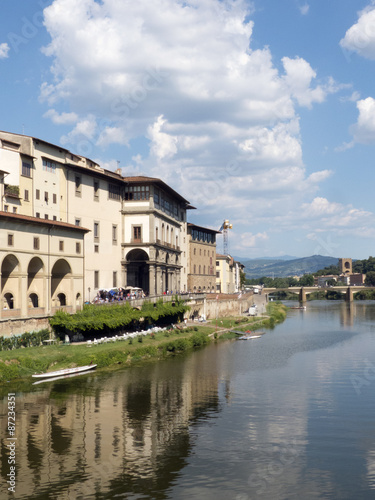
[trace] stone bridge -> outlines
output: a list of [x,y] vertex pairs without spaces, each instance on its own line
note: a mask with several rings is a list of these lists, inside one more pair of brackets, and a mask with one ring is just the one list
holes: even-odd
[[323,287],[311,286],[313,287],[297,287],[275,288],[263,288],[261,293],[267,296],[267,299],[270,294],[281,291],[285,291],[293,293],[298,294],[300,302],[305,302],[307,299],[307,295],[308,295],[314,292],[323,291],[326,293],[330,290],[335,291],[339,291],[345,294],[345,300],[349,302],[353,301],[354,297],[354,294],[362,290],[374,290],[375,287],[365,286],[345,286]]

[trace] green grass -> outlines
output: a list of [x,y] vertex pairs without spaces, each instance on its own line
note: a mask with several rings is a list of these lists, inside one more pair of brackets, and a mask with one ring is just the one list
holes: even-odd
[[153,338],[149,335],[142,337],[142,342],[138,342],[136,337],[132,342],[128,340],[88,346],[87,344],[75,345],[55,345],[14,350],[0,352],[0,382],[29,377],[34,374],[90,364],[92,362],[100,368],[112,366],[128,366],[140,360],[155,359],[160,359],[172,354],[176,354],[207,343],[211,340],[208,336],[215,329],[207,327],[198,327],[197,331],[188,328],[181,331],[177,330],[156,333]]

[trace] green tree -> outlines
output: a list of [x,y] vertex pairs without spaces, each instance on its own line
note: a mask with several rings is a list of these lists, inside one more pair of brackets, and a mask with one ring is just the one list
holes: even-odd
[[300,278],[299,283],[302,286],[313,286],[314,282],[314,279],[313,275],[309,274],[306,274]]
[[366,275],[365,284],[371,286],[375,286],[375,271],[369,271]]

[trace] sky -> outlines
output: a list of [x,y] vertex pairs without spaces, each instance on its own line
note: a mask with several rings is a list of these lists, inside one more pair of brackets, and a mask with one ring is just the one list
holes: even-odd
[[[0,130],[38,137],[96,161],[106,169],[114,170],[120,166],[123,175],[143,175],[160,178],[197,208],[189,211],[188,222],[218,230],[225,219],[233,225],[228,235],[229,253],[244,258],[323,255],[359,259],[375,255],[374,161],[375,143],[375,0],[152,0],[48,0],[3,0],[0,22]],[[223,237],[218,235],[217,252],[223,252]]]

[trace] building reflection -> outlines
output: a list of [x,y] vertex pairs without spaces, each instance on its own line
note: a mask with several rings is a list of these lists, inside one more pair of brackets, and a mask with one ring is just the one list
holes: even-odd
[[[207,360],[208,371],[202,377],[196,356],[190,356],[183,360],[155,364],[145,369],[129,369],[109,376],[94,374],[50,383],[34,388],[35,392],[17,395],[17,498],[78,498],[87,499],[99,494],[143,493],[165,490],[184,466],[193,446],[189,433],[189,425],[219,410],[218,379],[214,358]],[[8,471],[6,441],[3,438],[1,449],[1,475],[6,485]],[[2,435],[7,436],[6,419],[2,419]],[[205,355],[202,350],[199,363]]]

